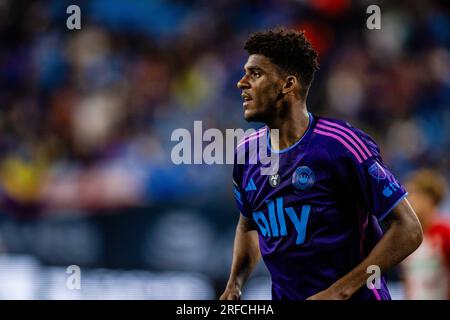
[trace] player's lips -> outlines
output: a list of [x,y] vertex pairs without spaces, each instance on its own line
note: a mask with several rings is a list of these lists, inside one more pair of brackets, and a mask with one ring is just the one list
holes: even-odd
[[241,95],[241,96],[243,99],[243,106],[247,106],[250,102],[251,100],[252,102],[252,97],[247,93],[243,92]]

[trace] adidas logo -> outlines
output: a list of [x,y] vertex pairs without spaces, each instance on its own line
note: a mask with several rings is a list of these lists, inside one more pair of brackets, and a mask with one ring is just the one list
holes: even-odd
[[253,179],[251,178],[247,185],[245,189],[246,192],[252,191],[256,191],[257,189],[255,184],[254,183]]

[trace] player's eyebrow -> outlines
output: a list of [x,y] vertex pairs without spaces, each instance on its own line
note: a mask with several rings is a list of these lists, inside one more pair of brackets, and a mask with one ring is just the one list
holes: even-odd
[[248,70],[249,71],[264,71],[261,67],[253,65],[249,65],[251,66],[244,66],[244,72]]

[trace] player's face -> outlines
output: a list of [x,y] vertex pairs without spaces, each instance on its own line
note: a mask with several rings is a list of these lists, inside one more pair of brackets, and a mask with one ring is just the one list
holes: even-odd
[[282,96],[281,92],[284,81],[277,66],[272,63],[269,58],[259,54],[254,54],[249,56],[248,60],[244,67],[245,74],[237,84],[238,88],[242,90],[243,105],[244,111],[244,118],[248,121],[266,122],[273,117],[275,109]]

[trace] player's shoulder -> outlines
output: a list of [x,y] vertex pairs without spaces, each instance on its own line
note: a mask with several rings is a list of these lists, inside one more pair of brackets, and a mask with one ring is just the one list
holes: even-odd
[[337,119],[319,116],[315,116],[316,119],[313,133],[316,138],[326,143],[325,147],[331,151],[335,157],[344,156],[349,156],[361,163],[370,158],[379,156],[380,152],[379,148],[375,140],[367,133],[363,130],[354,126],[350,123],[346,121]]
[[264,126],[257,129],[249,129],[244,132],[243,136],[239,139],[235,149],[235,154],[248,154],[249,152],[256,151],[256,147],[261,139],[267,139],[267,134],[268,126]]

